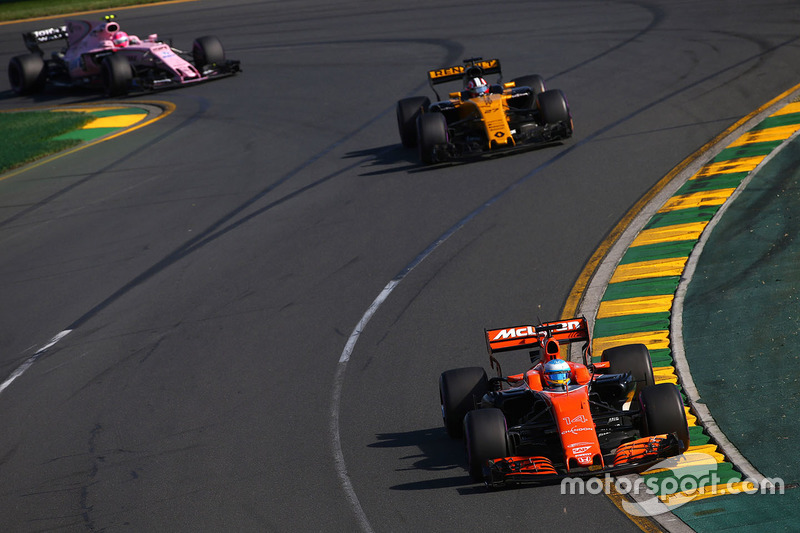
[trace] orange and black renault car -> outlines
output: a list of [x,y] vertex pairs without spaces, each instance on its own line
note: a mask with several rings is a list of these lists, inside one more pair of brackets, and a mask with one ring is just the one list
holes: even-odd
[[[431,164],[504,153],[533,146],[558,142],[572,136],[573,123],[566,97],[560,89],[546,90],[543,78],[538,75],[521,76],[503,84],[500,59],[469,58],[461,65],[428,71],[428,79],[437,101],[431,102],[430,98],[421,96],[402,99],[397,104],[397,121],[402,144],[407,147],[418,147],[421,162]],[[449,93],[448,99],[442,100],[435,87],[446,82],[461,82],[462,90]],[[486,76],[499,75],[496,83],[487,82]]]

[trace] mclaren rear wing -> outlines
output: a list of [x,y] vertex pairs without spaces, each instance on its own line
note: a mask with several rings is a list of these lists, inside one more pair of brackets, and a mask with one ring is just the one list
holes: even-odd
[[544,340],[549,338],[557,340],[561,344],[565,344],[582,341],[588,343],[590,339],[587,321],[584,317],[565,320],[549,322],[538,325],[526,325],[496,329],[485,330],[488,352],[492,354],[507,351],[522,349],[528,347],[539,348]]

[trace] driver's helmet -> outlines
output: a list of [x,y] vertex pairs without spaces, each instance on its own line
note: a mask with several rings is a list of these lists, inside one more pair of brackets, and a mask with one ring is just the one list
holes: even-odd
[[480,77],[473,78],[467,83],[466,88],[469,92],[472,97],[482,96],[489,93],[489,86],[485,79]]
[[118,31],[112,36],[112,40],[113,44],[117,47],[124,47],[128,46],[129,42],[129,37],[127,33],[122,31]]
[[561,359],[555,358],[544,364],[544,376],[545,384],[549,387],[566,386],[569,382],[571,369],[568,363]]

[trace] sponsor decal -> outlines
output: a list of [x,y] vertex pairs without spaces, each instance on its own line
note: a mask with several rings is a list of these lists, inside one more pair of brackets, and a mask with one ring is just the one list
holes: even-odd
[[556,331],[572,331],[580,329],[581,325],[581,322],[576,320],[577,321],[567,321],[559,324],[560,327]]
[[[527,337],[537,335],[536,328],[533,326],[524,326],[522,327],[501,329],[491,341],[503,340],[511,338]],[[553,324],[556,332],[563,332],[581,330],[581,320],[571,320]]]
[[592,462],[593,454],[589,453],[586,453],[582,454],[575,454],[575,456],[580,464],[589,464]]
[[582,423],[586,423],[587,419],[585,415],[582,414],[571,418],[569,416],[565,417],[563,417],[563,419],[566,425],[571,425],[579,422]]
[[164,45],[155,46],[150,50],[157,55],[162,58],[167,58],[171,57],[175,55],[167,44],[162,44]]
[[[450,76],[463,74],[465,70],[465,66],[454,66],[451,67],[429,71],[429,78],[434,79]],[[480,61],[475,63],[475,65],[480,67],[485,70],[486,70],[498,67],[498,62],[497,58],[492,60]]]
[[64,37],[67,33],[67,29],[66,25],[61,27],[57,27],[40,30],[36,30],[32,32],[32,33],[37,40],[43,40],[41,39],[51,40],[47,38],[52,38],[54,39]]
[[594,428],[588,427],[574,427],[567,430],[561,431],[561,435],[569,434],[573,434],[574,435],[584,431],[593,431]]
[[430,71],[429,74],[432,79],[454,75],[458,75],[464,73],[464,67],[459,66],[452,67]]
[[535,328],[532,326],[525,326],[525,327],[505,329],[501,330],[494,338],[493,341],[509,339],[510,338],[518,338],[522,337],[535,336],[536,334]]

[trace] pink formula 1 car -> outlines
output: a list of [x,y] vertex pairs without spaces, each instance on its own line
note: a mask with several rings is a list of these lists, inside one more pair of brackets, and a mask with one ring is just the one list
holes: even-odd
[[[9,79],[13,90],[20,95],[31,94],[41,91],[48,82],[54,85],[102,88],[108,96],[124,95],[131,91],[144,91],[183,85],[235,74],[240,70],[239,61],[227,60],[221,42],[215,36],[204,36],[195,40],[191,52],[183,52],[159,40],[154,33],[143,39],[123,32],[113,16],[106,16],[103,21],[95,23],[82,20],[67,20],[66,25],[24,33],[23,38],[30,53],[13,57],[8,66]],[[64,39],[66,46],[47,57],[39,45]]]

